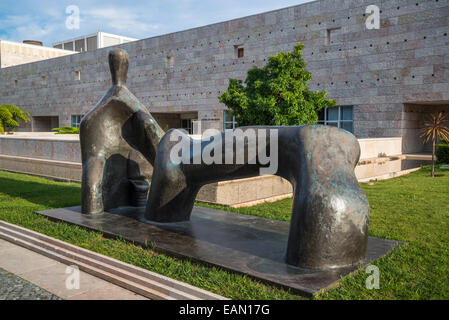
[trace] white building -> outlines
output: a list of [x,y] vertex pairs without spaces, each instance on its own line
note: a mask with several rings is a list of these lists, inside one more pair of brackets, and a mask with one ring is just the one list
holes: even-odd
[[100,48],[112,46],[138,40],[133,38],[116,35],[103,32],[95,32],[97,33],[82,36],[54,43],[53,44],[53,48],[79,52],[91,51]]

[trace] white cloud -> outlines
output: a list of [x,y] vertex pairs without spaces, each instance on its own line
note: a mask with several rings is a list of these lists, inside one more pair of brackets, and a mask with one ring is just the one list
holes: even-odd
[[81,24],[85,23],[96,26],[101,30],[107,32],[111,32],[128,33],[123,35],[127,35],[131,34],[136,35],[143,35],[160,28],[159,24],[155,24],[146,22],[143,16],[127,9],[121,8],[102,8],[100,9],[90,9],[81,11]]
[[[311,0],[225,0],[136,0],[132,1],[110,0],[63,0],[58,2],[47,0],[34,1],[30,0],[0,0],[0,36],[9,40],[20,41],[27,39],[33,39],[43,41],[45,45],[50,45],[55,42],[98,31],[108,32],[141,39],[153,36],[187,29],[236,18],[310,1]],[[67,17],[65,10],[67,5],[77,5],[80,9],[80,30],[68,30],[65,26],[65,21]]]

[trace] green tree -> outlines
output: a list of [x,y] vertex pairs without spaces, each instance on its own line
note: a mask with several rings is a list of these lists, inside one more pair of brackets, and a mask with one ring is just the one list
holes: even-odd
[[241,80],[230,79],[228,88],[218,99],[232,111],[239,125],[276,125],[285,126],[290,125],[313,124],[318,121],[317,112],[324,107],[336,106],[335,100],[326,99],[326,91],[320,91],[314,92],[308,89],[308,83],[311,79],[311,73],[305,69],[306,64],[302,57],[301,51],[304,47],[303,43],[298,43],[292,52],[281,52],[268,58],[268,63],[262,68],[254,67],[249,70],[244,85]]
[[2,135],[5,131],[12,131],[14,128],[19,127],[19,121],[25,122],[29,122],[28,116],[31,115],[27,112],[14,105],[0,105],[0,132]]
[[424,140],[424,144],[430,140],[432,141],[432,161],[431,176],[434,177],[435,175],[435,162],[436,142],[438,138],[443,139],[447,141],[449,140],[449,128],[447,125],[448,120],[446,115],[442,111],[437,114],[432,114],[425,120],[424,124],[424,128],[422,130],[422,134],[421,136]]

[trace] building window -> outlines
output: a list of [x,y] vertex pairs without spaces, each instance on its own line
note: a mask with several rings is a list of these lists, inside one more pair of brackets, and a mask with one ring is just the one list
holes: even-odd
[[318,123],[320,124],[332,126],[336,127],[341,128],[350,132],[353,133],[353,106],[339,106],[337,107],[327,108],[319,111],[318,116]]
[[46,83],[46,76],[42,76],[41,78],[41,82],[44,86]]
[[181,119],[181,129],[187,130],[188,134],[193,134],[193,128],[192,119]]
[[81,80],[81,72],[79,71],[75,71],[75,80]]
[[166,59],[166,67],[169,68],[173,68],[175,63],[174,58],[174,56],[167,56]]
[[18,85],[18,80],[14,80],[14,87],[17,87]]
[[339,27],[335,28],[327,29],[325,41],[326,46],[327,45],[329,45],[337,43],[337,37],[340,33],[341,35],[341,27]]
[[234,129],[237,127],[237,123],[235,119],[235,117],[230,110],[225,110],[224,113],[224,118],[223,116],[224,121],[223,126],[224,130],[233,129]]
[[238,54],[237,52],[238,58],[243,58],[244,56],[244,48],[238,48]]
[[235,50],[235,54],[237,58],[243,58],[244,56],[244,49],[243,45],[236,45],[234,46]]
[[83,115],[72,115],[71,118],[71,127],[75,127],[78,128],[80,127],[80,123],[83,117]]

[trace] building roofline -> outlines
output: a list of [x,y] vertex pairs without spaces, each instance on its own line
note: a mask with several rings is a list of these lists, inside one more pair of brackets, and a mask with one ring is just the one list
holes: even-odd
[[109,33],[99,31],[94,33],[80,36],[72,38],[59,41],[52,43],[52,47],[53,46],[61,44],[68,42],[72,42],[78,40],[80,40],[86,38],[97,36],[101,35],[100,34],[108,36],[112,36],[122,38],[126,40],[134,41],[141,40],[139,39],[133,38],[125,36]]
[[8,40],[4,40],[0,39],[0,43],[3,43],[17,45],[27,48],[40,49],[42,49],[50,51],[56,51],[68,53],[74,53],[73,51],[55,48],[51,47],[28,44],[20,42],[12,41]]
[[[230,22],[247,19],[253,17],[281,11],[293,8],[302,6],[309,5],[316,2],[320,2],[322,0],[312,0],[307,2],[277,9],[270,10],[241,17],[235,18],[229,20],[225,20],[204,25],[181,30],[162,34],[148,37],[148,38],[137,39],[129,38],[127,39],[132,39],[133,41],[137,41],[153,39],[164,37],[180,33],[193,31],[199,29]],[[85,37],[89,37],[94,36],[100,33],[117,36],[124,38],[128,37],[121,36],[114,34],[110,34],[103,32],[98,32],[90,35],[77,37],[77,38],[68,39],[63,41],[56,42],[52,44],[55,45],[71,41],[82,39]]]
[[322,0],[312,0],[307,2],[277,9],[270,10],[241,17],[235,18],[229,20],[225,20],[204,25],[181,30],[167,33],[146,38],[138,39],[139,41],[142,40],[146,40],[164,37],[180,33],[193,31],[199,29],[205,28],[220,24],[232,22],[240,20],[244,20],[253,17],[261,15],[264,15],[289,9],[304,6],[309,5],[316,2],[320,2]]

